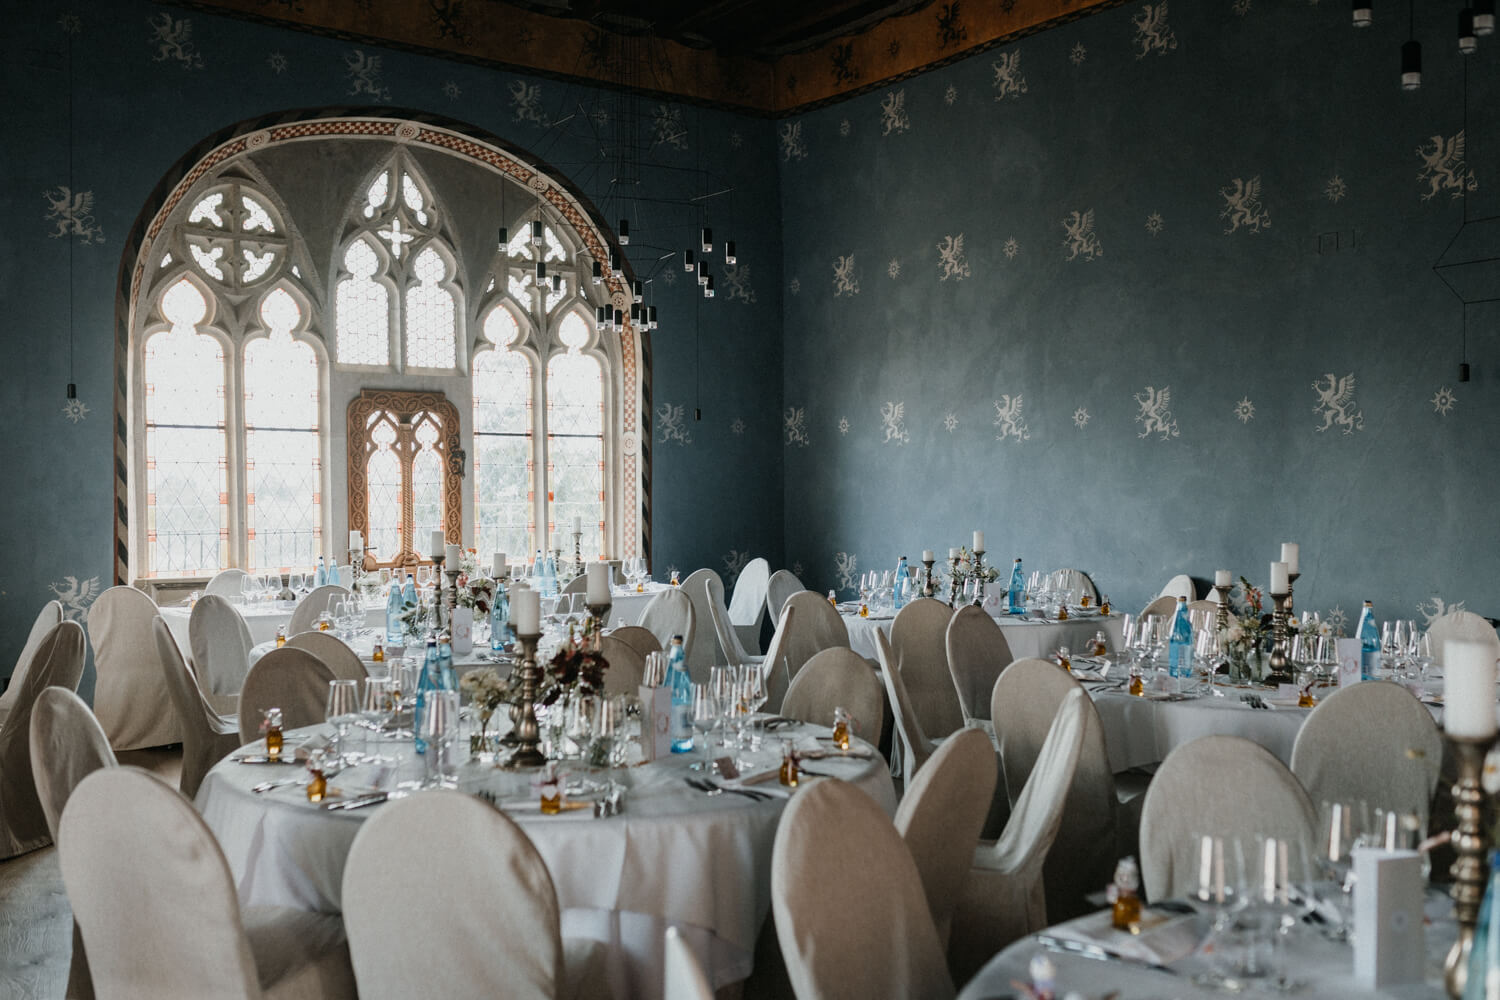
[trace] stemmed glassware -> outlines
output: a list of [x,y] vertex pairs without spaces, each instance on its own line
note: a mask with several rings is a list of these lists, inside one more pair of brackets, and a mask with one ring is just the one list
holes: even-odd
[[1234,963],[1234,948],[1230,945],[1237,912],[1244,904],[1245,871],[1242,845],[1238,839],[1211,835],[1195,835],[1192,839],[1198,850],[1195,858],[1196,874],[1193,901],[1196,907],[1210,916],[1210,925],[1201,947],[1209,965],[1208,971],[1194,977],[1196,984],[1215,988],[1230,985]]
[[730,666],[712,666],[710,673],[709,687],[716,704],[719,715],[720,745],[728,745],[728,729],[731,718],[735,713],[737,702],[736,686],[737,680],[737,668]]
[[357,680],[347,679],[337,679],[329,682],[329,692],[326,707],[326,718],[328,722],[335,725],[337,733],[337,758],[342,764],[351,762],[346,751],[346,739],[349,726],[358,721],[361,713],[358,684]]
[[712,690],[711,683],[693,683],[692,688],[691,717],[692,727],[698,735],[698,740],[702,749],[702,760],[689,765],[692,770],[711,770],[713,766],[710,745],[709,734],[719,722],[719,703]]
[[753,715],[767,700],[764,678],[758,665],[746,665],[739,668],[736,687],[737,701],[740,722],[739,741],[740,745],[752,751],[758,749],[758,741],[753,734],[747,731]]
[[[380,731],[393,714],[394,710],[391,681],[390,677],[369,677],[364,680],[360,703],[360,715],[364,724],[371,732],[370,739],[374,740],[378,746]],[[365,755],[371,760],[383,760],[379,752]]]
[[1341,921],[1324,932],[1332,940],[1347,940],[1352,917],[1353,865],[1352,850],[1359,845],[1368,825],[1365,804],[1321,802],[1317,861],[1323,877],[1321,881],[1337,906]]
[[1219,660],[1219,637],[1217,632],[1211,628],[1204,628],[1194,632],[1194,659],[1203,677],[1209,697],[1224,697],[1215,685],[1215,677]]

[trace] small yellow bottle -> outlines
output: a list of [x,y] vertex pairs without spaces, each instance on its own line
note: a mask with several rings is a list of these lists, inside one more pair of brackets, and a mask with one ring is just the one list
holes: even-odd
[[847,711],[841,707],[836,707],[834,713],[834,723],[831,740],[835,747],[848,751],[850,744],[850,717]]
[[287,639],[285,632],[285,626],[278,626],[276,631],[275,640],[277,649],[285,646]]
[[1141,913],[1141,901],[1138,894],[1139,888],[1139,870],[1133,857],[1127,857],[1120,860],[1115,871],[1113,890],[1112,926],[1117,930],[1139,933]]
[[1101,599],[1100,610],[1101,615],[1107,616],[1111,614],[1111,608],[1108,596],[1106,595]]
[[859,616],[862,618],[868,618],[869,614],[868,604],[862,603],[860,607]]
[[1140,697],[1145,695],[1145,689],[1143,679],[1140,673],[1136,673],[1131,676],[1128,688],[1128,695]]
[[545,815],[555,815],[561,813],[563,798],[563,784],[558,778],[555,771],[555,765],[549,762],[546,768],[544,778],[540,786],[540,812]]
[[830,590],[827,595],[828,604],[836,608],[837,606],[837,602],[836,595],[834,590]]
[[797,787],[799,777],[795,753],[792,742],[784,739],[782,746],[783,755],[779,775],[780,784],[787,787]]
[[1298,708],[1311,708],[1317,706],[1317,698],[1311,694],[1310,687],[1299,690]]
[[1066,602],[1059,602],[1056,620],[1059,621],[1067,621],[1069,616]]
[[322,802],[327,792],[327,779],[323,769],[322,753],[314,753],[308,760],[309,779],[306,788],[306,794],[308,801],[315,803]]
[[282,710],[276,707],[266,709],[264,724],[266,751],[267,756],[272,760],[279,760],[284,743]]
[[384,662],[385,656],[383,645],[378,642],[374,644],[371,658],[372,662]]

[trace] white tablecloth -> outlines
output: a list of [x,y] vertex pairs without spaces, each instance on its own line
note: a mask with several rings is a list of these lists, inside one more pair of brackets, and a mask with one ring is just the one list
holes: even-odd
[[[624,813],[608,819],[578,819],[579,812],[553,817],[519,811],[511,813],[535,843],[551,873],[563,912],[564,934],[602,939],[609,948],[609,973],[614,997],[660,997],[662,982],[662,935],[668,925],[680,925],[717,987],[746,978],[752,969],[755,941],[770,908],[770,862],[775,833],[785,802],[781,797],[759,802],[735,795],[706,796],[684,784],[689,759],[679,758],[606,773],[627,788]],[[308,805],[298,787],[255,795],[249,788],[260,781],[296,774],[291,767],[241,765],[226,759],[209,772],[196,803],[223,848],[244,904],[282,905],[329,913],[339,912],[344,858],[363,817],[384,806],[331,814]],[[872,760],[819,760],[814,767],[852,779],[893,814],[896,795],[883,760],[876,754]],[[462,766],[459,784],[468,791],[484,787],[504,798],[525,794],[529,778],[474,763]],[[780,759],[779,743],[773,738],[761,755],[768,766]],[[333,784],[359,783],[363,768],[342,773]],[[803,727],[800,734],[827,733],[819,727]],[[455,850],[475,845],[444,845]]]
[[[233,605],[245,621],[253,644],[275,639],[277,627],[284,627],[289,624],[296,602],[275,601],[251,606]],[[184,605],[173,605],[159,608],[158,612],[185,653],[190,649],[189,636],[190,608]],[[366,609],[365,618],[367,626],[374,627],[384,623],[384,604]]]
[[[1083,653],[1085,642],[1101,630],[1106,631],[1110,652],[1118,649],[1122,639],[1123,615],[1113,614],[1106,617],[1091,615],[1075,617],[1062,622],[1052,621],[1041,622],[1007,615],[996,618],[1014,658],[1047,658],[1060,646],[1067,646],[1075,653]],[[893,617],[860,617],[856,614],[843,614],[853,651],[870,659],[876,659],[876,641],[873,634],[875,629],[882,630],[889,639]]]
[[[1295,737],[1311,710],[1282,705],[1269,709],[1254,709],[1240,700],[1241,690],[1224,688],[1224,698],[1203,697],[1185,701],[1155,701],[1117,691],[1092,693],[1101,718],[1111,767],[1115,772],[1162,761],[1173,748],[1205,735],[1236,735],[1263,746],[1289,765]],[[1256,691],[1263,699],[1272,696],[1263,690]]]

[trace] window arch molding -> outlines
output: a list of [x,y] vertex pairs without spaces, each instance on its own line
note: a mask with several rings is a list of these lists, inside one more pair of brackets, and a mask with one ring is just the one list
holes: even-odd
[[[119,583],[133,579],[130,410],[131,358],[144,324],[148,269],[155,267],[170,235],[173,214],[206,175],[251,154],[295,143],[329,138],[403,144],[474,163],[529,190],[547,212],[561,219],[593,259],[606,259],[618,243],[597,210],[570,180],[525,151],[473,125],[434,115],[394,117],[380,111],[332,109],[322,112],[290,111],[244,120],[212,134],[189,150],[166,172],[145,203],[124,241],[117,288],[116,329],[115,551],[114,578]],[[613,555],[649,555],[651,546],[650,376],[651,350],[649,335],[628,325],[618,336],[619,365],[610,372],[615,395],[610,416],[619,430],[613,443],[619,460],[609,471],[613,492],[610,512]],[[600,301],[628,311],[631,269],[626,259],[623,278],[609,278],[591,293]],[[323,281],[294,241],[289,262],[301,264],[303,287],[314,301],[333,287],[332,276]],[[459,314],[472,323],[484,304],[472,305],[480,296],[470,294]],[[468,355],[474,341],[465,336],[458,348]],[[331,348],[333,332],[323,327],[321,334]],[[295,235],[295,221],[285,214],[290,235]],[[324,317],[332,303],[322,302]]]

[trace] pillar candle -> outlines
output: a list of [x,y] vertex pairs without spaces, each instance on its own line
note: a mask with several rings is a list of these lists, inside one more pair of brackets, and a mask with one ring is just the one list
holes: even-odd
[[950,548],[949,551],[949,556],[948,556],[950,560],[959,558],[960,554],[960,548]]
[[445,541],[443,531],[439,529],[436,529],[431,532],[429,549],[429,555],[434,558],[444,555],[444,547]]
[[922,561],[927,562],[935,562],[933,550],[926,550],[924,549],[922,553]]
[[974,530],[972,537],[972,550],[976,552],[985,551],[984,538],[984,534],[982,530]]
[[505,577],[508,569],[507,564],[507,555],[503,552],[498,552],[493,554],[492,571],[492,577],[496,579],[501,579]]
[[1272,595],[1286,595],[1289,590],[1288,567],[1286,563],[1282,561],[1270,562],[1270,583],[1269,590]]
[[613,603],[611,601],[608,564],[603,562],[594,562],[587,565],[587,578],[586,601],[588,605],[593,606]]
[[1281,560],[1287,564],[1289,574],[1295,575],[1299,574],[1299,544],[1292,542],[1282,542],[1281,547]]
[[1232,586],[1232,579],[1231,572],[1226,569],[1218,569],[1215,574],[1215,587],[1228,587]]
[[455,544],[447,544],[444,548],[444,552],[446,569],[454,571],[458,570],[461,557],[461,549],[459,545]]
[[573,519],[573,532],[577,534],[581,533],[581,517],[576,515]]
[[1493,653],[1484,643],[1462,640],[1446,640],[1443,645],[1444,691],[1444,728],[1449,735],[1457,738],[1488,739],[1496,734],[1496,663]]
[[556,532],[552,532],[550,539],[550,548],[553,552],[559,550],[558,540]]
[[349,531],[349,549],[356,551],[363,551],[363,537],[360,531],[354,530]]
[[511,620],[518,635],[540,635],[540,616],[539,593],[527,587],[517,587],[512,595],[510,604]]

